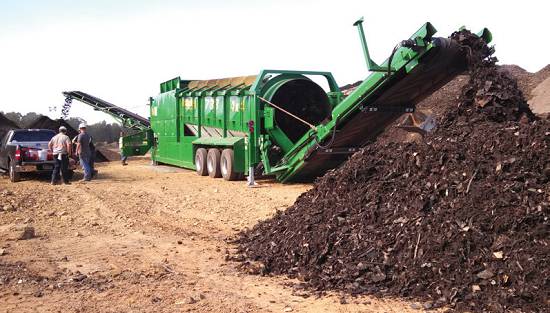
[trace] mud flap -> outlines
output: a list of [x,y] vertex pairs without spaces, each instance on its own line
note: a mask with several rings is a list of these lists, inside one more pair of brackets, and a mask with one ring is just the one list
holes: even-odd
[[122,141],[123,147],[122,152],[123,150],[124,155],[129,156],[141,156],[146,154],[150,150],[153,145],[154,140],[153,137],[153,131],[150,129],[146,129],[148,130],[141,131],[135,134],[123,137]]

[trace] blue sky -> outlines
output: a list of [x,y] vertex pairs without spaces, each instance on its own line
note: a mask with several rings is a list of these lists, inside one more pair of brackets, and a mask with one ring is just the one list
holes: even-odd
[[[57,117],[63,100],[61,92],[67,90],[81,90],[144,115],[148,114],[147,99],[158,92],[159,83],[177,76],[193,79],[206,79],[255,74],[263,68],[318,70],[331,71],[341,85],[365,78],[367,74],[357,34],[351,23],[364,15],[367,38],[374,59],[380,61],[387,57],[396,43],[406,38],[425,22],[430,21],[438,28],[440,36],[447,36],[463,24],[475,31],[487,26],[493,33],[498,57],[501,63],[516,64],[535,72],[550,62],[550,43],[546,38],[548,5],[541,1],[422,1],[417,4],[409,1],[376,2],[353,0],[327,1],[323,0],[235,1],[105,1],[10,1],[0,0],[0,89],[2,93],[0,111],[35,111]],[[108,118],[75,102],[71,114],[95,121]],[[55,106],[59,111],[48,111]]]

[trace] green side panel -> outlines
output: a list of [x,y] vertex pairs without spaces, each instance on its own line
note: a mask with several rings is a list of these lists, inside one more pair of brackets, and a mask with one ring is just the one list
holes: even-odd
[[158,151],[154,154],[153,159],[158,162],[174,165],[190,169],[195,169],[194,160],[194,153],[192,141],[196,140],[196,137],[182,137],[180,143],[168,143],[163,146],[164,150],[172,150],[176,152],[167,154],[162,151]]
[[240,137],[201,137],[203,138],[198,138],[191,142],[195,145],[208,146],[231,147],[235,146],[236,144],[244,142],[244,138]]
[[189,124],[195,124],[195,126],[198,122],[197,117],[198,119],[198,114],[196,114],[197,107],[197,103],[194,101],[193,97],[185,97],[180,100],[183,111],[183,119],[184,123]]
[[123,148],[122,150],[124,155],[129,156],[138,156],[145,155],[149,151],[152,146],[153,142],[153,131],[150,129],[148,129],[135,134],[134,135],[126,136],[122,138]]
[[215,127],[216,111],[216,103],[215,98],[211,96],[206,96],[208,97],[204,97],[204,108],[203,112],[204,112],[203,116],[202,121],[201,120],[203,126],[211,127]]
[[244,139],[240,141],[236,142],[233,147],[234,153],[235,171],[240,173],[244,173],[247,171],[248,167],[246,163],[246,155]]
[[179,122],[180,112],[180,106],[175,96],[175,90],[158,95],[153,101],[151,109],[151,123],[153,130],[157,137],[154,158],[180,159],[179,142],[177,141],[181,141],[183,128]]
[[199,124],[199,120],[201,108],[200,105],[200,101],[199,97],[193,97],[193,116],[194,124],[197,125]]
[[217,96],[215,99],[215,114],[214,127],[220,128],[223,129],[225,128],[225,97],[223,96]]
[[239,96],[234,95],[229,97],[228,117],[227,126],[229,130],[245,132],[247,130],[243,128],[243,120],[244,102],[244,98]]
[[266,130],[270,130],[274,128],[275,124],[274,122],[275,116],[275,109],[271,107],[265,107],[264,110],[264,126]]

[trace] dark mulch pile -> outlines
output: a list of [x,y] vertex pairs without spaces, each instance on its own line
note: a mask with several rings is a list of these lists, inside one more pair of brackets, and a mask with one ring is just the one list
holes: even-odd
[[7,118],[2,114],[0,112],[0,141],[7,133],[8,132],[13,129],[18,129],[19,127],[16,123]]
[[72,139],[80,133],[75,129],[64,120],[62,119],[53,120],[46,116],[42,116],[25,126],[26,128],[39,129],[49,129],[53,130],[57,132],[60,126],[65,126],[67,129],[67,136]]
[[316,181],[314,188],[299,197],[292,207],[240,234],[236,259],[255,265],[259,263],[262,274],[283,274],[299,278],[310,288],[317,291],[338,290],[354,294],[370,294],[421,299],[430,307],[448,306],[459,311],[504,312],[514,310],[529,312],[549,312],[550,199],[550,120],[537,119],[531,114],[520,90],[508,72],[497,70],[494,59],[485,57],[489,50],[464,32],[452,36],[473,48],[472,67],[469,80],[462,90],[456,106],[443,116],[437,130],[418,143],[374,143],[352,157],[347,163]]

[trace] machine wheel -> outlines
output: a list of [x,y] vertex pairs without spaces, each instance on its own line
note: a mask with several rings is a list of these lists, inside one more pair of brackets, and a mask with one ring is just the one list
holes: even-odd
[[9,165],[9,173],[10,181],[15,183],[20,181],[20,173],[16,171],[16,166],[14,162],[10,162]]
[[208,175],[207,166],[207,153],[206,149],[202,148],[198,148],[196,152],[195,157],[195,165],[197,174],[201,176],[205,176]]
[[220,168],[220,164],[221,154],[219,150],[215,148],[213,148],[208,150],[207,163],[207,167],[209,176],[213,178],[218,178],[222,177]]
[[240,173],[236,172],[235,173],[234,164],[234,153],[232,149],[224,149],[221,155],[221,160],[220,165],[221,173],[224,179],[228,181],[232,181],[237,180],[240,178]]

